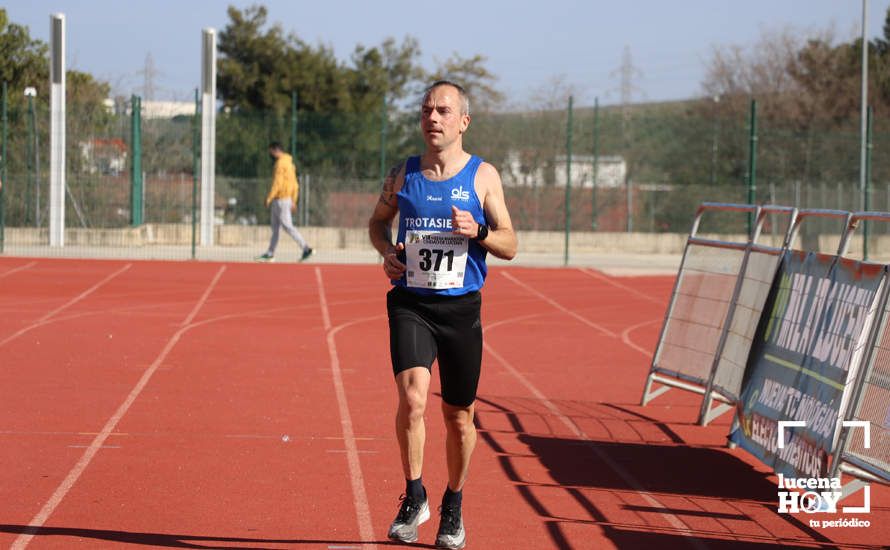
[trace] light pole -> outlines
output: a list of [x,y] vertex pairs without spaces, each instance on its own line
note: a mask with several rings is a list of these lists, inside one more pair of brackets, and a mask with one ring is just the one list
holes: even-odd
[[860,144],[860,201],[859,208],[865,209],[865,193],[866,151],[867,129],[868,85],[868,52],[867,29],[867,20],[868,0],[862,0],[861,47],[861,98],[860,109],[861,113]]
[[[861,122],[860,135],[860,210],[866,210],[868,206],[867,194],[868,190],[867,186],[868,160],[867,146],[868,136],[868,53],[869,47],[867,37],[867,23],[868,1],[862,0],[861,43]],[[868,261],[868,235],[869,231],[868,220],[865,220],[863,230],[863,258]]]
[[35,195],[39,193],[37,186],[36,177],[37,163],[36,158],[37,154],[36,137],[36,121],[33,101],[36,96],[36,88],[32,87],[25,87],[24,94],[28,99],[28,125],[27,158],[28,184],[26,196],[26,224],[33,206],[35,226],[39,226],[39,198],[35,201]]

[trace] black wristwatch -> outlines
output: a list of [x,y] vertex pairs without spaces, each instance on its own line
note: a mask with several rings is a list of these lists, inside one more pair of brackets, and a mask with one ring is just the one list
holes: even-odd
[[477,233],[475,240],[482,241],[486,239],[489,233],[489,226],[486,224],[478,224],[478,228]]

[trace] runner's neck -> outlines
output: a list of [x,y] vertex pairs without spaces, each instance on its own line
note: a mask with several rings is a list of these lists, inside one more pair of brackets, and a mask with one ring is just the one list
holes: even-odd
[[425,178],[434,181],[441,181],[446,180],[456,175],[464,168],[472,156],[461,149],[453,151],[428,151],[425,155],[421,157],[421,170]]

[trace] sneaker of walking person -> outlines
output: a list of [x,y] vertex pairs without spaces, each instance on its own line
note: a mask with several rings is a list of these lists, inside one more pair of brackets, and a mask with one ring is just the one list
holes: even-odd
[[466,544],[466,534],[462,520],[461,507],[457,505],[447,505],[443,504],[440,508],[440,523],[436,540],[436,547],[441,548],[454,550],[464,548]]
[[274,255],[268,252],[266,252],[261,255],[254,258],[256,260],[254,261],[265,262],[274,262]]
[[407,495],[402,495],[400,498],[401,503],[399,511],[391,525],[388,534],[390,539],[408,543],[417,541],[418,536],[418,526],[430,519],[430,515],[428,501],[425,497],[421,500]]
[[307,246],[303,249],[302,254],[300,260],[301,262],[306,260],[313,253],[313,249],[311,247]]

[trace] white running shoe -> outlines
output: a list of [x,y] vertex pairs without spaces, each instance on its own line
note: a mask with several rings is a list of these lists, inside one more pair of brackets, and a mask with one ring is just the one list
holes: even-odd
[[423,523],[429,520],[430,514],[428,500],[418,501],[406,495],[402,495],[400,498],[401,503],[399,511],[389,530],[388,536],[390,539],[408,543],[415,542],[418,538],[418,526]]

